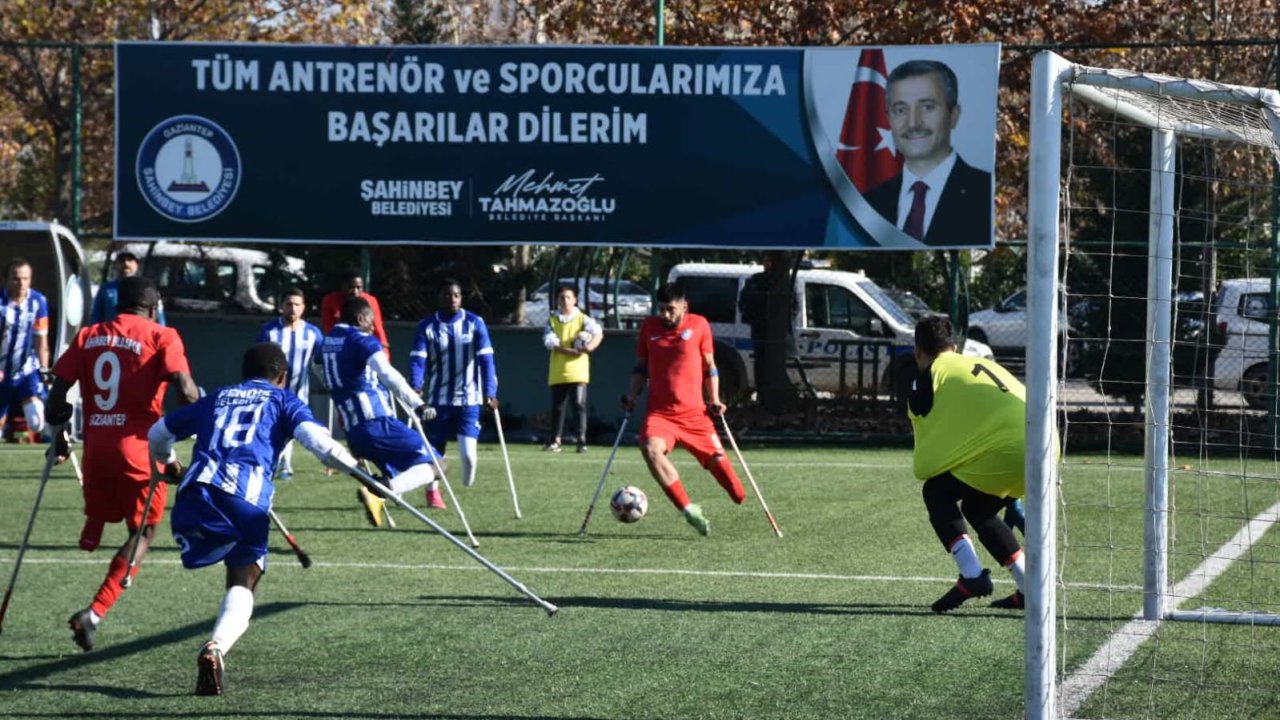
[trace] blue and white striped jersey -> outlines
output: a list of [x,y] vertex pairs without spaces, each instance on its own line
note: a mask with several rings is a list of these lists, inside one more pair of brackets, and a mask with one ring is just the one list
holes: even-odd
[[165,416],[163,420],[169,431],[179,439],[196,436],[192,459],[180,487],[196,482],[211,485],[265,509],[270,508],[274,491],[272,476],[279,453],[301,423],[316,422],[310,410],[297,396],[262,379],[253,379],[234,386],[223,387],[194,403]]
[[322,333],[318,327],[304,321],[301,328],[297,330],[286,327],[282,318],[264,323],[257,342],[271,342],[282,346],[287,362],[286,389],[293,391],[305,404],[309,398],[310,367],[322,340]]
[[35,352],[34,339],[36,335],[47,334],[49,322],[48,305],[44,295],[33,289],[29,290],[27,298],[17,303],[10,303],[8,296],[8,288],[0,288],[0,299],[3,309],[0,321],[0,382],[16,380],[39,369],[39,361]]
[[492,347],[487,327],[482,318],[466,310],[462,310],[448,319],[436,312],[418,324],[414,336],[414,345],[410,355],[410,386],[422,389],[423,401],[432,406],[465,406],[483,404],[485,397],[497,397],[497,379]]
[[325,381],[345,427],[349,430],[366,421],[380,417],[395,416],[394,409],[389,393],[368,363],[372,355],[383,352],[383,347],[377,337],[346,324],[336,324],[322,341],[320,355]]

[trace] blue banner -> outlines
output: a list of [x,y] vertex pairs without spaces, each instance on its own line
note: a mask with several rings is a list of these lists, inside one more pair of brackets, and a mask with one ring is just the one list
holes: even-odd
[[347,243],[628,245],[658,247],[922,249],[992,247],[999,45],[840,48],[474,47],[356,47],[137,42],[116,44],[116,122],[115,233],[117,238]]

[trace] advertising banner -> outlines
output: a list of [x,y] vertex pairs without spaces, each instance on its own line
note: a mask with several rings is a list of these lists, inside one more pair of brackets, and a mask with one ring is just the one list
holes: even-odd
[[130,42],[116,44],[116,125],[115,232],[118,239],[169,239],[328,243],[523,244],[676,247],[907,249],[992,247],[999,45],[824,48],[521,47],[376,47]]

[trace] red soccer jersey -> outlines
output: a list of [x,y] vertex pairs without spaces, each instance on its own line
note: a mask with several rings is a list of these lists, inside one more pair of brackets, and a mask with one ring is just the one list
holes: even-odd
[[133,314],[122,314],[110,321],[96,324],[80,330],[72,344],[57,361],[53,369],[56,375],[69,383],[79,382],[83,399],[85,446],[115,444],[122,450],[136,450],[139,443],[145,455],[147,431],[160,416],[168,376],[176,372],[189,372],[183,343],[177,331]]
[[647,365],[649,384],[648,405],[649,411],[673,414],[706,413],[706,405],[703,394],[704,372],[703,356],[713,352],[711,329],[703,316],[687,313],[677,328],[668,328],[660,317],[652,316],[645,319],[640,329],[637,348],[638,359]]

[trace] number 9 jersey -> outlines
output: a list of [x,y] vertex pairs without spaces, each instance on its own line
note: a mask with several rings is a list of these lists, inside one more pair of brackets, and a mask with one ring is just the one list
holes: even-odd
[[146,482],[151,478],[147,434],[152,424],[161,417],[164,397],[171,374],[189,371],[184,345],[176,331],[134,314],[122,314],[111,320],[81,329],[70,346],[54,364],[53,372],[68,383],[79,383],[83,404],[86,472],[95,474],[95,463],[120,464],[119,471],[140,482]]
[[942,352],[917,377],[908,403],[909,415],[914,431],[913,474],[922,481],[947,472],[973,488],[998,497],[1022,497],[1025,489],[1025,387],[1012,374],[994,362],[950,352]]

